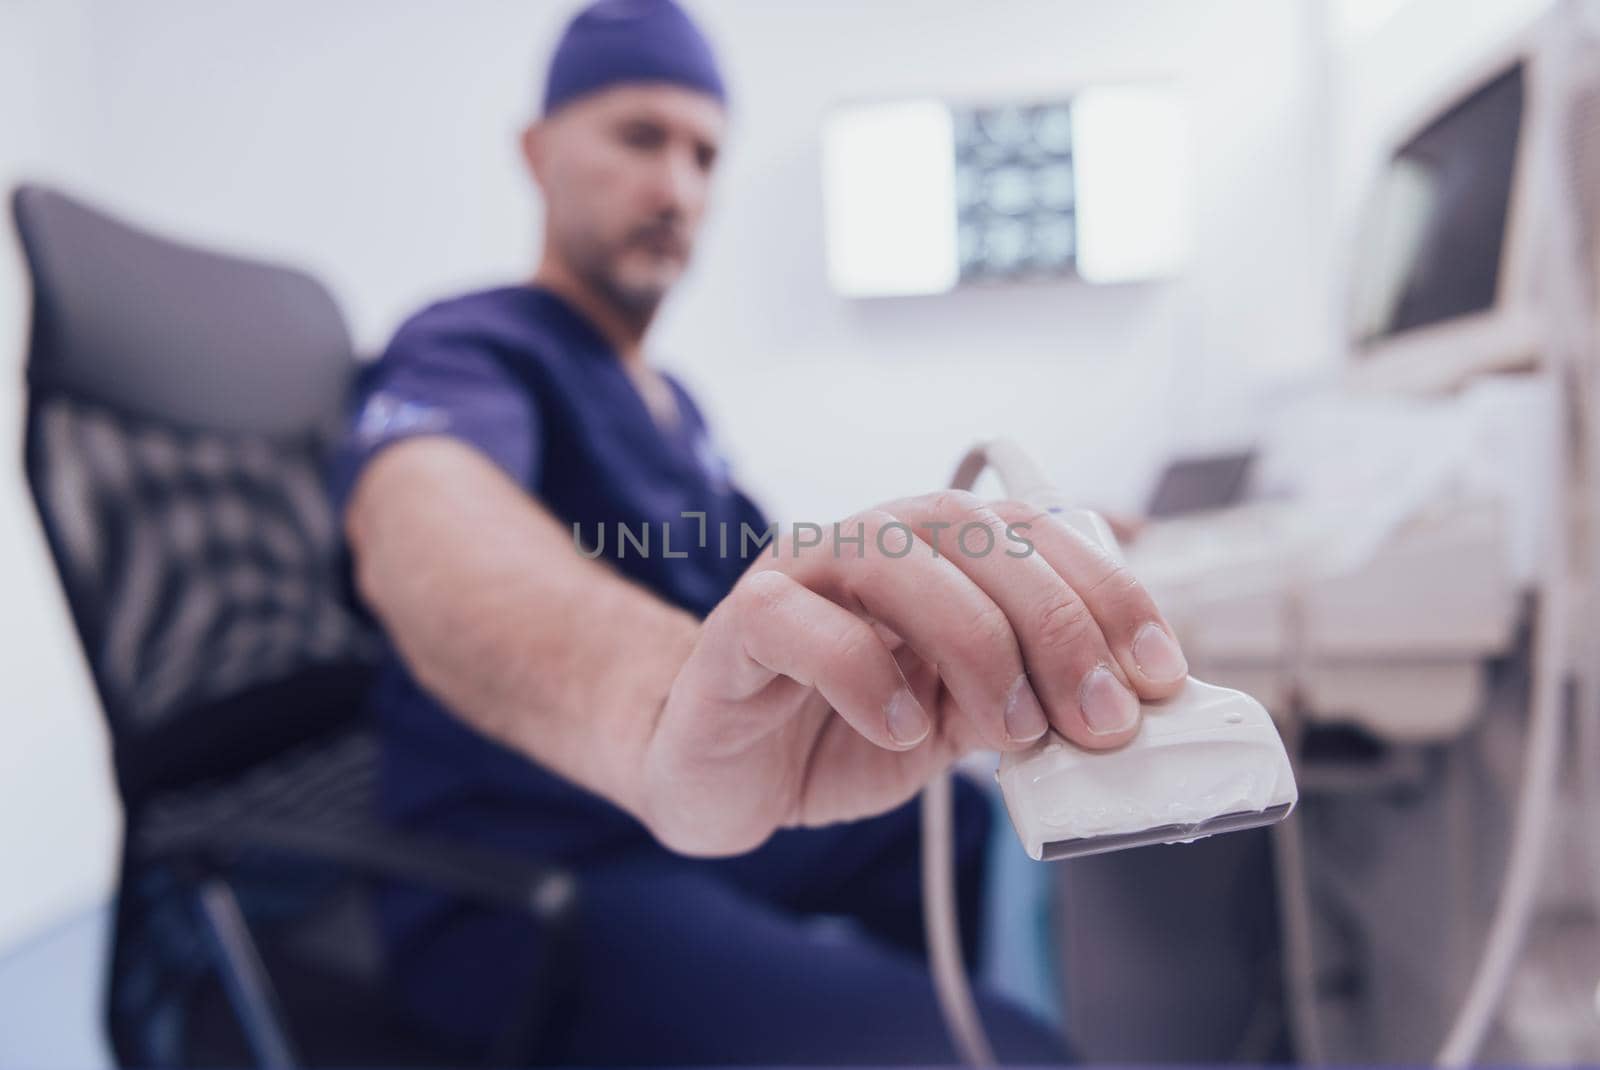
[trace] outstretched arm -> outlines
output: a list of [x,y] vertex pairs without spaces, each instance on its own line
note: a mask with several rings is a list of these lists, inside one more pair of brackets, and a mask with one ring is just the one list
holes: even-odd
[[[822,824],[879,813],[901,803],[963,752],[1027,746],[1050,726],[1084,747],[1117,747],[1137,730],[1140,698],[1164,698],[1179,688],[1187,667],[1166,623],[1138,583],[1105,554],[1039,510],[950,491],[899,500],[841,521],[818,546],[781,539],[750,568],[704,624],[575,551],[569,532],[482,455],[446,438],[422,437],[392,445],[366,466],[345,513],[360,587],[422,685],[477,729],[632,812],[668,847],[695,855],[751,850],[781,826]],[[958,552],[955,533],[975,524],[993,533],[987,554]],[[1006,526],[1022,525],[1030,552],[1017,555]]]
[[449,437],[417,437],[391,446],[372,459],[354,488],[344,517],[360,590],[419,682],[477,730],[641,816],[636,799],[642,753],[654,716],[697,637],[700,623],[607,567],[576,552],[571,533],[481,453]]

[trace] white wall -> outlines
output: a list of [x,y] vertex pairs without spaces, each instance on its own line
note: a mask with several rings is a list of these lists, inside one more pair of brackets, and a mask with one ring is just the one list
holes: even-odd
[[[95,702],[24,486],[21,471],[21,362],[27,303],[14,243],[0,242],[0,541],[0,947],[102,896],[111,879],[118,822],[110,786],[105,743]],[[14,0],[0,4],[0,188],[22,175],[67,176],[82,171],[82,5],[71,0]]]
[[[1303,25],[1309,5],[1281,0],[1142,0],[1115,4],[1050,0],[792,3],[706,0],[697,8],[723,48],[736,98],[737,131],[699,273],[662,325],[660,347],[700,386],[750,477],[784,513],[831,513],[940,480],[963,439],[1012,427],[1068,472],[1090,451],[1086,439],[1133,476],[1091,480],[1092,490],[1135,497],[1166,442],[1174,380],[1225,396],[1238,372],[1302,365],[1317,289],[1305,255],[1313,222],[1305,177],[1315,169],[1316,133],[1305,124],[1311,46]],[[538,220],[514,157],[513,134],[536,92],[538,65],[568,5],[505,2],[281,4],[164,0],[139,4],[91,3],[97,167],[86,187],[110,203],[172,229],[309,263],[340,292],[366,345],[378,347],[397,319],[427,297],[526,271]],[[833,298],[822,283],[816,132],[825,107],[841,98],[927,93],[985,98],[1058,92],[1097,78],[1178,77],[1197,98],[1199,272],[1187,284],[1096,290],[1059,284],[900,302],[853,304]],[[885,399],[899,401],[889,436],[876,412]],[[764,394],[787,399],[782,407],[744,404]]]
[[[1373,155],[1393,138],[1399,126],[1414,121],[1416,109],[1429,106],[1441,85],[1452,83],[1461,71],[1493,50],[1551,6],[1552,0],[1386,0],[1377,6],[1388,9],[1386,16],[1370,24],[1356,18],[1334,19],[1336,33],[1331,37],[1335,96],[1341,120],[1335,150],[1343,176],[1357,176],[1374,162]],[[1358,9],[1372,6],[1374,0],[1335,0],[1335,8]]]
[[[1327,352],[1319,181],[1325,172],[1320,4],[1314,0],[922,0],[918,2],[702,0],[695,5],[722,49],[735,96],[736,130],[697,274],[662,322],[658,346],[701,393],[746,479],[782,517],[819,520],[940,483],[971,438],[1015,434],[1086,500],[1132,506],[1176,441],[1236,439],[1265,386],[1314,366]],[[539,216],[515,161],[514,133],[535,99],[541,60],[569,4],[518,0],[285,0],[271,5],[241,0],[3,0],[0,16],[0,76],[29,90],[22,151],[0,146],[0,177],[41,173],[161,229],[307,265],[335,287],[364,345],[376,349],[401,316],[429,297],[524,275],[532,263]],[[840,99],[929,93],[987,99],[1058,93],[1097,79],[1177,78],[1195,101],[1195,270],[1181,282],[1100,289],[1062,283],[962,291],[942,298],[852,304],[830,295],[823,280],[816,133],[825,108]],[[8,482],[0,522],[9,597],[0,606],[0,873],[0,940],[104,886],[113,824],[92,711],[36,535]],[[13,264],[0,279],[0,311],[20,309]],[[17,400],[11,375],[0,381],[8,420]]]
[[[1223,437],[1204,414],[1231,408],[1232,394],[1270,369],[1296,368],[1313,356],[1318,281],[1308,253],[1313,216],[1307,194],[1317,140],[1305,121],[1311,91],[1305,4],[1270,1],[1090,3],[1019,0],[997,5],[945,0],[911,5],[834,2],[794,5],[725,3],[710,8],[740,95],[737,142],[697,285],[671,313],[662,340],[686,356],[749,475],[783,513],[821,520],[882,499],[939,485],[969,440],[998,433],[1013,433],[1083,496],[1123,507],[1136,503],[1175,436]],[[1056,283],[958,292],[947,297],[851,303],[832,297],[823,281],[815,132],[827,106],[840,99],[933,93],[978,99],[1054,94],[1091,80],[1172,78],[1187,86],[1194,100],[1196,269],[1183,283],[1102,288]]]

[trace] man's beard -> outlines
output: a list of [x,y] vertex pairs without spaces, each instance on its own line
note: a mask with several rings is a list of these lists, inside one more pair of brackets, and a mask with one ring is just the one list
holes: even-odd
[[633,327],[641,332],[649,324],[666,295],[666,288],[661,286],[629,286],[620,281],[607,263],[584,280]]
[[641,332],[648,326],[670,289],[671,283],[631,285],[621,279],[615,265],[639,233],[650,228],[641,228],[628,236],[614,251],[604,249],[599,243],[585,243],[586,247],[568,259],[582,282],[614,309],[630,326]]

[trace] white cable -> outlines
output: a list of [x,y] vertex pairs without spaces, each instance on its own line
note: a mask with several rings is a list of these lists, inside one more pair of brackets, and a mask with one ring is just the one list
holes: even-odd
[[960,940],[953,847],[954,836],[951,773],[941,773],[923,789],[921,804],[922,834],[922,887],[925,930],[936,995],[953,1044],[964,1064],[975,1067],[994,1067],[996,1062],[968,983]]
[[[962,957],[953,856],[952,784],[950,774],[940,774],[924,788],[921,805],[922,887],[925,931],[936,994],[951,1040],[965,1065],[990,1068],[997,1063],[977,1010]],[[951,489],[971,491],[986,468],[994,469],[1008,497],[1019,499],[1050,490],[1050,483],[1030,456],[1009,440],[999,439],[975,446],[963,457],[950,482]]]
[[[1584,471],[1587,488],[1587,508],[1583,530],[1586,545],[1584,635],[1600,635],[1600,426],[1600,304],[1600,272],[1585,272],[1581,248],[1585,238],[1575,227],[1565,233],[1567,262],[1574,269],[1559,274],[1569,284],[1562,292],[1565,313],[1563,337],[1569,339],[1573,355],[1569,387],[1577,396],[1579,435],[1586,446]],[[1600,830],[1591,830],[1590,823],[1600,811],[1600,668],[1591,661],[1577,667],[1580,691],[1575,730],[1578,770],[1579,811],[1590,819],[1580,824],[1589,864],[1589,883],[1596,920],[1600,922]],[[1583,27],[1583,52],[1591,57],[1600,45],[1600,4],[1591,3],[1577,14],[1589,22]],[[1569,173],[1569,184],[1563,189],[1562,210],[1582,218],[1577,173]],[[1594,92],[1595,82],[1589,75],[1589,92]],[[1600,990],[1596,991],[1596,1007],[1600,1011]],[[1587,277],[1591,285],[1586,290],[1583,280]],[[1580,61],[1579,67],[1593,69]]]
[[[977,1010],[962,956],[953,853],[953,792],[950,773],[941,773],[924,788],[921,801],[922,891],[925,933],[936,996],[952,1042],[961,1060],[970,1067],[992,1067],[997,1063]],[[953,489],[971,490],[990,459],[985,445],[973,448],[961,462],[951,483]]]
[[1319,1018],[1311,904],[1305,869],[1304,844],[1299,821],[1292,818],[1277,823],[1270,830],[1275,888],[1280,904],[1283,965],[1290,1032],[1298,1065],[1317,1067],[1326,1061]]
[[[1437,1066],[1456,1068],[1470,1065],[1477,1057],[1509,979],[1529,927],[1542,873],[1547,834],[1552,823],[1563,731],[1564,662],[1566,601],[1559,583],[1552,583],[1541,593],[1535,644],[1533,694],[1521,787],[1506,875],[1480,960],[1467,995],[1437,1057]],[[1564,518],[1557,518],[1556,527],[1563,526]]]
[[[1595,919],[1600,922],[1600,828],[1591,828],[1590,823],[1600,812],[1600,669],[1590,663],[1581,667],[1578,677],[1579,699],[1575,717],[1575,743],[1577,751],[1579,808],[1590,819],[1580,823],[1588,865],[1589,882]],[[1589,415],[1585,420],[1585,433],[1591,437],[1588,468],[1590,488],[1587,532],[1589,559],[1587,565],[1587,603],[1584,608],[1587,635],[1600,634],[1600,532],[1595,529],[1600,520],[1600,444],[1593,422],[1600,413],[1600,405],[1591,404]],[[1593,397],[1593,386],[1585,389],[1585,396]],[[1596,991],[1597,1008],[1600,1008],[1600,991]],[[1600,336],[1600,323],[1596,332]]]
[[[1600,690],[1592,679],[1587,684],[1588,695],[1577,713],[1578,724],[1576,733],[1577,761],[1579,768],[1579,800],[1581,812],[1592,817],[1600,812],[1600,707],[1595,703]],[[1592,829],[1584,822],[1583,833],[1587,858],[1592,906],[1596,920],[1600,920],[1600,829]]]

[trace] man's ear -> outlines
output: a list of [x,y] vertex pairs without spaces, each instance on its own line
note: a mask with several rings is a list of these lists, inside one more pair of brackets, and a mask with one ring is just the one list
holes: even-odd
[[549,139],[549,130],[546,122],[542,119],[536,119],[529,123],[523,130],[520,137],[520,145],[525,164],[532,179],[543,189],[546,184],[546,174],[547,146]]

